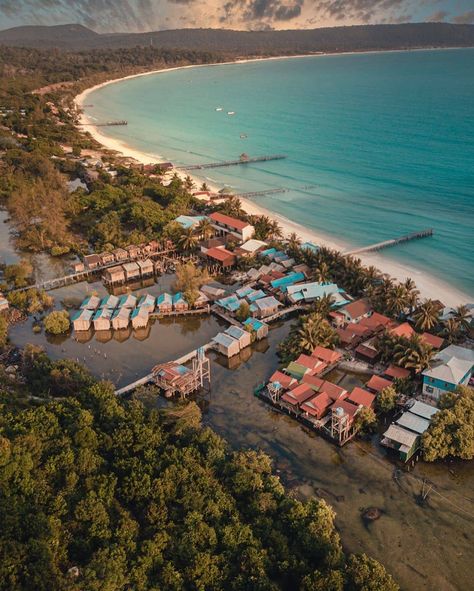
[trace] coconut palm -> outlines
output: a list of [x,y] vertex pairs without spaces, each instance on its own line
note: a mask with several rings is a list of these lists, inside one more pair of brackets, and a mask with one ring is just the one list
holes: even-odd
[[428,299],[423,302],[413,314],[413,318],[417,329],[423,331],[429,331],[438,324],[439,320],[439,310],[431,299]]
[[470,327],[471,317],[471,313],[466,305],[460,305],[455,309],[454,313],[453,318],[459,325],[461,331],[469,331]]
[[206,182],[203,182],[200,188],[201,191],[209,191],[209,188]]
[[296,333],[296,341],[298,346],[299,352],[312,352],[316,346],[333,347],[337,341],[337,336],[335,332],[326,320],[320,314],[312,314],[306,318]]
[[421,336],[415,333],[409,340],[405,339],[401,339],[395,347],[394,354],[394,359],[399,366],[407,369],[411,369],[418,373],[420,373],[429,367],[434,353],[433,348],[422,341]]
[[269,234],[272,239],[277,239],[282,237],[283,235],[281,227],[279,223],[275,220],[271,220],[270,223],[270,230]]
[[195,249],[198,242],[198,237],[194,232],[192,228],[184,229],[179,237],[177,242],[179,247],[186,252],[190,252]]
[[215,230],[211,222],[208,218],[203,218],[199,223],[196,228],[196,232],[198,236],[202,236],[206,240],[213,236],[215,232]]
[[272,226],[272,221],[269,217],[265,215],[256,216],[252,219],[255,230],[255,237],[260,240],[267,240],[271,236]]
[[190,191],[194,189],[195,188],[195,184],[192,178],[188,175],[187,175],[184,180],[184,185],[187,191]]
[[298,251],[301,244],[301,240],[297,234],[293,232],[288,237],[287,246],[290,253],[295,253]]
[[449,318],[445,323],[443,328],[440,333],[443,338],[450,344],[457,342],[462,332],[462,330],[460,322],[453,318]]
[[327,318],[332,308],[334,301],[334,297],[330,294],[325,294],[315,302],[313,306],[313,312],[319,314],[322,318]]
[[324,262],[321,262],[318,266],[313,272],[313,276],[316,281],[321,283],[325,283],[329,281],[330,279],[330,270],[328,264]]
[[221,211],[226,214],[230,216],[238,218],[246,214],[245,213],[242,208],[242,204],[239,198],[232,195],[227,198],[225,202],[221,207]]
[[406,289],[403,284],[397,284],[388,292],[387,297],[387,302],[388,308],[393,315],[398,317],[405,311],[408,305],[408,294]]

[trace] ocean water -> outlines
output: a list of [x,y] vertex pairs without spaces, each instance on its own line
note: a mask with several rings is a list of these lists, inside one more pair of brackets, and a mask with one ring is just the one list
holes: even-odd
[[472,272],[474,199],[474,49],[463,49],[308,57],[186,69],[132,79],[109,85],[88,95],[86,113],[97,120],[126,119],[129,126],[103,128],[104,133],[135,148],[185,165],[237,158],[243,151],[250,155],[285,153],[286,160],[203,171],[207,178],[244,192],[279,187],[290,189],[284,194],[255,198],[260,205],[348,245],[361,246],[431,227],[436,231],[432,238],[411,242],[386,252],[389,257],[437,276],[474,297],[474,277]]

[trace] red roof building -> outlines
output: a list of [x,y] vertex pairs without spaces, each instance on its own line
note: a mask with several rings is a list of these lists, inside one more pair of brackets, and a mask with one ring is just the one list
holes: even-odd
[[361,405],[368,408],[372,407],[375,399],[375,395],[360,387],[355,387],[350,395],[345,399],[350,402],[356,405]]
[[343,410],[346,415],[348,415],[349,423],[352,423],[357,412],[359,407],[352,403],[345,400],[339,400],[333,404],[330,408],[331,412],[335,412],[339,407]]
[[232,234],[241,241],[245,241],[251,238],[254,233],[254,227],[247,222],[226,215],[219,212],[213,212],[208,216],[213,223],[216,230],[224,234]]
[[325,382],[324,380],[316,376],[314,376],[310,374],[305,374],[302,379],[301,382],[309,386],[315,391],[319,392],[323,386]]
[[410,377],[410,370],[394,365],[391,365],[385,370],[384,375],[385,377],[392,380],[397,379],[404,379]]
[[292,407],[297,408],[303,403],[314,396],[314,392],[307,384],[301,384],[287,392],[282,396],[281,400],[286,403]]
[[329,381],[325,381],[322,387],[321,391],[325,392],[333,401],[345,399],[347,395],[347,390]]
[[319,346],[317,346],[313,351],[311,355],[317,359],[318,359],[329,365],[336,363],[340,360],[342,356],[339,352],[326,348]]
[[324,392],[317,395],[303,403],[300,408],[303,413],[316,419],[322,418],[326,413],[333,402],[331,398]]
[[291,376],[279,371],[275,371],[270,378],[269,382],[273,383],[277,382],[286,390],[290,389],[293,385],[297,385],[297,380]]
[[384,388],[392,386],[392,382],[377,375],[372,375],[372,376],[365,386],[376,393],[381,392]]
[[444,339],[435,335],[426,332],[421,335],[422,341],[426,344],[430,345],[433,349],[439,350],[442,346],[444,342]]
[[209,262],[216,264],[224,268],[232,267],[236,263],[236,258],[234,254],[226,249],[222,248],[212,247],[206,251],[205,255],[209,260]]
[[387,327],[392,323],[391,319],[381,314],[375,312],[370,316],[362,319],[359,324],[366,327],[372,331],[377,332],[382,330]]
[[405,322],[389,330],[389,332],[392,336],[409,339],[415,332],[409,323]]
[[363,298],[352,302],[344,306],[337,311],[341,314],[345,317],[346,322],[352,322],[357,323],[365,317],[368,317],[372,311],[372,309],[367,299]]

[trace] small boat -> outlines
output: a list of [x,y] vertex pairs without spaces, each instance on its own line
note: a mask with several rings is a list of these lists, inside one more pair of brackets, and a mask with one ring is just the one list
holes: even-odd
[[215,110],[216,111],[218,112],[223,111],[223,108],[221,107],[216,107]]
[[247,134],[240,134],[240,138],[242,139],[246,139],[248,137]]
[[233,111],[228,111],[227,114],[228,115],[230,116],[235,115],[235,112]]

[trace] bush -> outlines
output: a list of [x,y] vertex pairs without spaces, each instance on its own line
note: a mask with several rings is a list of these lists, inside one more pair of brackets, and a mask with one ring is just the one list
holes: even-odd
[[58,257],[69,253],[71,249],[67,246],[53,246],[51,249],[51,255],[55,257]]
[[46,332],[54,335],[64,334],[69,330],[70,326],[70,322],[68,313],[63,310],[61,311],[54,311],[49,314],[44,320],[44,326]]

